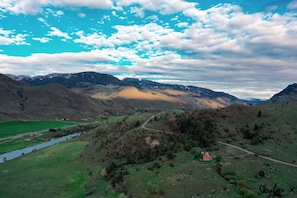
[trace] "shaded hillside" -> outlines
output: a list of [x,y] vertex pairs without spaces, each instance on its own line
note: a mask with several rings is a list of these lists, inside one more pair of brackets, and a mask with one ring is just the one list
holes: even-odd
[[0,75],[0,92],[1,96],[0,101],[0,120],[32,119],[84,119],[91,118],[100,114],[113,114],[119,112],[129,111],[120,104],[116,104],[110,101],[101,101],[93,99],[85,95],[75,93],[60,85],[56,84],[50,84],[43,86],[38,86],[32,87],[22,82],[15,81],[3,75]]
[[0,104],[1,114],[9,113],[17,109],[20,110],[21,106],[20,102],[23,100],[23,104],[26,99],[26,97],[21,98],[21,94],[23,89],[29,86],[21,82],[15,81],[4,75],[1,75],[0,73],[0,95],[1,93],[0,102],[1,100]]
[[293,101],[297,101],[297,83],[295,83],[290,85],[280,92],[276,94],[270,99],[262,103],[263,104],[270,104],[285,103]]

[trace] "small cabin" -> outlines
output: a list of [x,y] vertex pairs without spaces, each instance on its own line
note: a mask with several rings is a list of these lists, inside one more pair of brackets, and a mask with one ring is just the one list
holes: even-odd
[[212,161],[212,159],[211,155],[207,152],[205,152],[204,154],[203,152],[202,161]]

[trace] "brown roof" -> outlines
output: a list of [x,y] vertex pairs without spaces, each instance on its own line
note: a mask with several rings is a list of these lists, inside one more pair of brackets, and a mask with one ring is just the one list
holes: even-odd
[[212,158],[208,152],[205,152],[203,155],[203,156],[202,160],[205,161],[212,161]]

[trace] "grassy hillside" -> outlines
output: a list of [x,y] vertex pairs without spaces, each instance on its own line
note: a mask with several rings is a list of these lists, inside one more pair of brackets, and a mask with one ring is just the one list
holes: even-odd
[[[220,197],[267,197],[267,191],[262,192],[265,185],[267,189],[273,189],[276,183],[278,191],[270,192],[274,195],[282,194],[287,197],[294,197],[295,193],[289,191],[295,186],[294,179],[290,176],[297,173],[297,167],[286,165],[259,157],[262,155],[295,164],[295,145],[285,141],[283,134],[276,131],[267,139],[272,129],[280,128],[291,134],[291,138],[296,138],[297,134],[287,128],[288,124],[294,125],[293,121],[295,104],[291,104],[287,106],[273,106],[269,108],[265,106],[233,106],[220,110],[170,111],[156,114],[146,125],[147,129],[141,127],[136,121],[144,122],[137,114],[113,120],[106,124],[114,127],[99,128],[88,135],[92,142],[86,151],[90,159],[101,165],[100,178],[110,182],[113,188],[130,196],[145,197],[180,197],[205,196]],[[251,139],[246,139],[241,129],[248,125],[254,127],[255,123],[261,126],[260,136],[255,136]],[[201,151],[209,151],[214,158],[214,162],[202,162],[199,155]],[[250,150],[256,154],[250,154],[236,148],[220,144],[221,140]],[[98,189],[94,189],[94,194],[103,193]],[[149,118],[151,113],[141,114]],[[203,133],[209,129],[209,133]],[[214,135],[209,135],[212,131]],[[275,146],[273,151],[271,146]]]
[[[80,141],[89,143],[68,143],[66,150],[58,155],[53,155],[51,151],[43,150],[40,155],[44,156],[47,169],[56,168],[58,173],[63,169],[63,175],[64,179],[51,177],[52,180],[58,182],[60,187],[55,188],[57,197],[73,197],[72,195],[84,197],[240,197],[297,197],[297,188],[294,175],[297,175],[296,152],[296,121],[297,103],[289,103],[288,104],[268,106],[245,106],[235,105],[223,109],[187,110],[174,110],[162,112],[141,112],[119,116],[114,116],[103,119],[99,126],[91,130],[83,136],[79,137]],[[25,195],[34,195],[25,184],[24,180],[16,180],[15,175],[30,179],[31,183],[38,180],[36,175],[44,173],[40,169],[42,162],[32,161],[27,155],[19,159],[0,165],[0,177],[10,179],[9,186],[14,189],[18,186]],[[214,160],[209,162],[201,161],[201,152],[208,151]],[[13,172],[22,168],[24,161],[31,161],[30,168],[35,174],[29,171]],[[39,188],[51,189],[46,178]],[[81,144],[86,145],[78,151],[74,149]],[[44,191],[46,195],[53,195],[52,190]],[[71,162],[70,168],[64,166],[66,162]],[[66,156],[55,160],[51,157]],[[32,156],[38,156],[39,152],[32,154]],[[73,191],[72,186],[77,186]],[[7,192],[3,188],[1,192]]]

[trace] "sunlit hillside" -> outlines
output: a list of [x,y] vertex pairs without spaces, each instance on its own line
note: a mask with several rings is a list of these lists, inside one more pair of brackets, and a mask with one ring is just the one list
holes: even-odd
[[95,94],[92,95],[93,98],[102,99],[122,98],[127,99],[147,100],[157,100],[161,101],[178,102],[182,102],[182,101],[176,98],[174,98],[163,93],[161,93],[157,91],[156,92],[150,91],[141,91],[135,87],[129,86],[130,87],[125,87],[125,88],[118,92],[110,93],[105,93],[99,92]]

